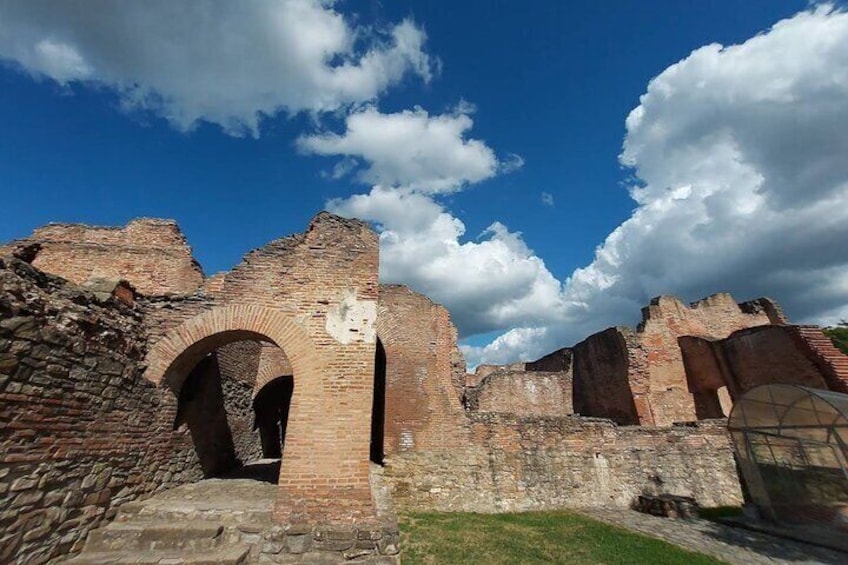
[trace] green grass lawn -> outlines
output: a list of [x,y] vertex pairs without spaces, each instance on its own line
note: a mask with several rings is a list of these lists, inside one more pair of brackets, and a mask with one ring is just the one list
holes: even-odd
[[505,514],[439,513],[413,513],[401,517],[403,561],[406,565],[425,564],[534,564],[538,563],[599,564],[702,565],[723,563],[711,557],[683,550],[671,544],[590,519],[581,515],[566,511]]

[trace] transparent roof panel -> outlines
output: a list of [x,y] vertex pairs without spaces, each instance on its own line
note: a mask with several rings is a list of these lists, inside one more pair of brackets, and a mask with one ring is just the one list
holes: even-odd
[[729,418],[728,427],[732,430],[757,430],[765,433],[788,437],[798,437],[823,442],[838,441],[837,437],[843,441],[848,438],[848,395],[824,390],[815,389],[793,385],[771,384],[754,388],[736,402]]

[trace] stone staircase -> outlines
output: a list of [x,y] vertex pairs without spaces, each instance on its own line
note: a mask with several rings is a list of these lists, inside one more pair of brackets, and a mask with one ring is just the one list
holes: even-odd
[[217,521],[196,519],[180,520],[165,516],[154,516],[144,517],[132,513],[132,507],[129,513],[122,509],[115,521],[105,527],[92,531],[88,537],[82,553],[64,563],[76,565],[112,564],[161,565],[238,565],[246,562],[251,547],[225,533],[225,525]]
[[209,479],[161,492],[145,500],[127,503],[119,507],[115,519],[107,525],[90,532],[81,553],[61,563],[70,565],[245,565],[258,563],[330,565],[346,564],[396,565],[400,562],[396,519],[387,490],[382,482],[382,468],[373,465],[371,476],[378,512],[386,524],[363,527],[298,527],[275,524],[272,519],[273,504],[276,496],[276,485],[270,482],[239,477],[231,479]]

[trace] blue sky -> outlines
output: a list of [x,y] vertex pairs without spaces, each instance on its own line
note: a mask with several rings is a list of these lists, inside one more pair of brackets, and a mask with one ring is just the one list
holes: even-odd
[[207,274],[231,268],[246,251],[299,230],[322,208],[372,221],[381,232],[381,278],[406,283],[447,305],[464,337],[470,364],[532,358],[613,324],[633,324],[643,303],[657,294],[677,294],[688,301],[723,290],[741,299],[773,295],[795,320],[831,323],[848,316],[848,172],[844,160],[848,122],[848,18],[839,6],[798,1],[620,2],[320,2],[316,0],[234,3],[194,0],[180,3],[50,2],[6,2],[0,8],[0,121],[5,134],[0,151],[5,220],[0,226],[0,241],[16,238],[49,221],[119,225],[138,215],[177,218]]

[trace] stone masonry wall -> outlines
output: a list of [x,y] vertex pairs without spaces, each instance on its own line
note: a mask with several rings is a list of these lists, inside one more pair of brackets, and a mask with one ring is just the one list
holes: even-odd
[[629,506],[639,494],[674,494],[694,497],[702,506],[738,505],[743,501],[731,447],[723,420],[699,422],[696,426],[677,426],[666,428],[619,427],[606,420],[579,418],[528,418],[491,414],[472,415],[474,441],[463,449],[433,449],[395,454],[389,461],[384,473],[396,505],[403,510],[467,511],[482,512],[524,511],[587,506]]
[[80,224],[52,224],[36,229],[30,237],[0,248],[0,256],[28,247],[31,256],[26,260],[42,271],[63,277],[77,284],[82,284],[92,277],[127,280],[143,295],[192,294],[203,284],[203,273],[181,231],[174,220],[135,219],[122,228],[89,226]]
[[58,278],[46,275],[15,259],[0,258],[0,563],[43,563],[80,546],[89,530],[114,514],[115,506],[155,491],[199,479],[201,471],[187,428],[174,430],[177,402],[169,391],[158,389],[140,377],[145,345],[138,312],[113,299],[103,300]]

